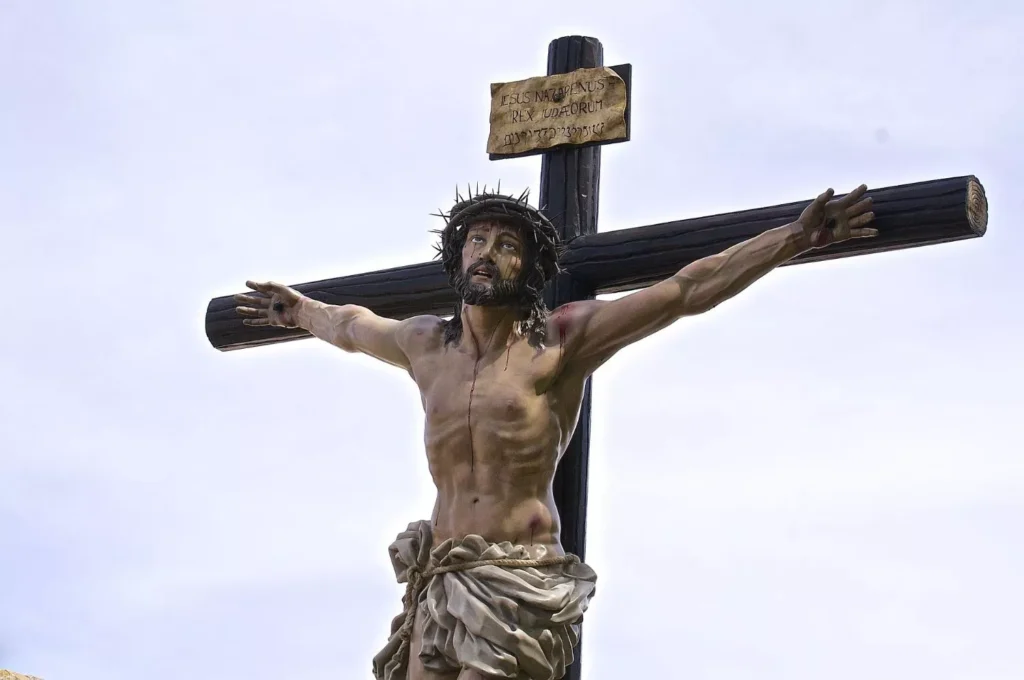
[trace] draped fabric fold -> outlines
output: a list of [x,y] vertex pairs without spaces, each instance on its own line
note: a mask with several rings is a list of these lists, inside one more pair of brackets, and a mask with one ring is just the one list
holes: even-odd
[[413,615],[417,609],[422,619],[422,648],[418,657],[430,671],[443,672],[470,668],[493,677],[520,680],[555,680],[563,676],[579,639],[579,625],[596,588],[596,572],[573,556],[531,555],[525,547],[507,542],[493,544],[474,534],[458,540],[449,539],[431,551],[432,535],[429,521],[413,522],[388,548],[398,582],[407,584],[403,613],[392,621],[390,640],[372,662],[376,680],[405,680]]

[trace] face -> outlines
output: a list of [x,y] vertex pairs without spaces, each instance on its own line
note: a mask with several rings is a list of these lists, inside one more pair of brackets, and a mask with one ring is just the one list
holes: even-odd
[[524,257],[524,245],[518,229],[493,221],[482,221],[473,225],[468,229],[465,243],[462,250],[462,265],[463,283],[461,293],[463,298],[468,304],[481,305],[494,305],[507,304],[518,297],[517,280],[522,269]]

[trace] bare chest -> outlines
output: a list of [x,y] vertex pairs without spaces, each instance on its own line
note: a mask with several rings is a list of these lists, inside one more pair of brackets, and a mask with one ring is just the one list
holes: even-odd
[[523,342],[479,358],[453,347],[425,358],[412,368],[420,390],[425,416],[427,450],[437,456],[441,450],[452,452],[471,447],[478,457],[491,452],[500,457],[515,451],[542,449],[556,456],[572,429],[578,408],[570,394],[568,399],[561,381],[557,381],[559,366],[558,348],[538,350]]
[[483,357],[477,358],[456,348],[449,348],[427,358],[414,368],[428,421],[442,421],[459,417],[485,420],[489,422],[509,422],[518,423],[536,418],[551,407],[550,395],[546,390],[557,369],[557,358],[552,356],[550,350],[536,350],[522,342],[499,353],[495,352]]

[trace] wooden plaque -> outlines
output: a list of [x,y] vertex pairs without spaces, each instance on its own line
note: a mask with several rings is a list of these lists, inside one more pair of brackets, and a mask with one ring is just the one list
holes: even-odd
[[629,137],[629,110],[631,65],[578,69],[569,73],[538,77],[507,83],[491,84],[490,128],[487,149],[492,160],[536,154],[564,145],[579,146],[627,141]]

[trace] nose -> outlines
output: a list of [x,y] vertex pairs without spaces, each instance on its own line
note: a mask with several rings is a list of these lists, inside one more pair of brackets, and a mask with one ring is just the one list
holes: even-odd
[[497,245],[497,240],[488,240],[481,255],[481,259],[483,259],[490,263],[494,264]]

